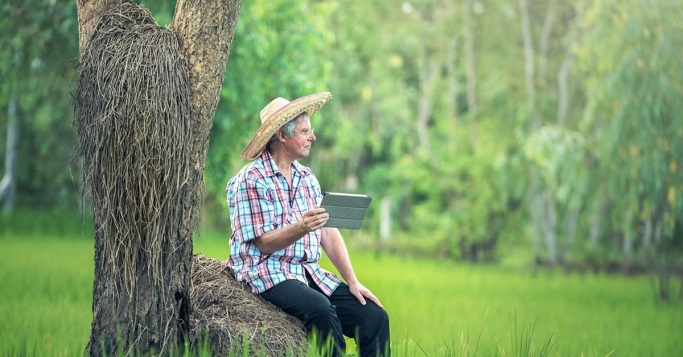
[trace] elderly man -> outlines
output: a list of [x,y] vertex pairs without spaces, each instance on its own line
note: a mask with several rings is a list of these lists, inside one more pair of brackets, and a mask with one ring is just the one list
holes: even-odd
[[[242,157],[253,161],[246,165],[228,182],[226,190],[232,230],[228,263],[238,280],[246,282],[254,292],[302,321],[309,333],[317,333],[319,343],[327,340],[333,343],[332,354],[344,356],[346,347],[344,335],[354,338],[362,356],[389,355],[390,332],[388,315],[377,297],[367,288],[360,283],[354,272],[344,241],[338,229],[324,226],[330,216],[320,206],[322,194],[318,180],[309,168],[297,161],[307,157],[316,138],[309,118],[333,96],[326,92],[307,96],[291,101],[281,98],[271,101],[260,113],[261,125],[250,142],[242,152]],[[345,282],[319,266],[322,248]]]

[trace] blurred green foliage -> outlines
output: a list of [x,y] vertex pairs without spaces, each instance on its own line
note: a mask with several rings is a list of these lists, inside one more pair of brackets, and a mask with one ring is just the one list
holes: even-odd
[[17,206],[25,208],[48,209],[67,206],[74,207],[79,200],[75,192],[77,185],[72,179],[72,166],[70,160],[73,148],[73,134],[71,129],[72,109],[71,88],[77,64],[78,50],[76,2],[63,0],[58,1],[8,0],[0,3],[0,47],[3,51],[0,61],[0,134],[0,154],[4,163],[9,99],[15,94],[19,102],[19,135],[17,175]]
[[[205,172],[206,189],[200,231],[218,230],[229,234],[228,214],[223,191],[225,183],[245,162],[238,155],[258,127],[260,108],[277,96],[291,99],[314,92],[330,90],[336,97],[312,118],[317,137],[312,156],[304,161],[317,173],[325,191],[367,192],[376,198],[362,230],[370,245],[390,249],[417,249],[444,256],[475,261],[500,260],[508,250],[523,247],[537,263],[568,264],[577,261],[649,266],[665,257],[668,265],[683,265],[683,162],[682,79],[683,3],[672,0],[551,1],[525,6],[527,0],[447,1],[254,0],[243,3],[212,132]],[[71,98],[78,51],[77,15],[74,1],[6,1],[0,5],[0,46],[8,54],[0,59],[0,113],[7,113],[8,98],[15,93],[20,97],[21,114],[17,209],[37,209],[79,211],[78,170],[70,158],[73,145],[71,129]],[[164,27],[172,21],[174,1],[141,1]],[[380,222],[390,216],[389,231],[379,232]],[[6,128],[7,116],[0,115],[0,128]]]

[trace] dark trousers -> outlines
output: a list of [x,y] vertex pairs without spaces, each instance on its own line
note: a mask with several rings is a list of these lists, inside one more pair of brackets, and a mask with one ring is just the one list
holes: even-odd
[[371,301],[366,298],[366,305],[362,305],[350,292],[348,285],[342,283],[329,298],[321,292],[315,284],[309,279],[309,285],[305,284],[297,280],[289,280],[280,283],[261,294],[263,298],[277,306],[287,313],[302,320],[306,329],[310,333],[315,331],[322,340],[331,339],[335,347],[333,352],[335,356],[345,355],[346,345],[344,335],[355,339],[360,352],[360,356],[389,356],[389,346],[390,338],[388,313]]

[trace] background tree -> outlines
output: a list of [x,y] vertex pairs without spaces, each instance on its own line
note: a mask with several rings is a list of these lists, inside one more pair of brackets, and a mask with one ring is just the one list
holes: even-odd
[[553,265],[566,261],[577,224],[577,216],[580,205],[581,173],[573,158],[578,157],[579,163],[581,150],[576,150],[573,129],[576,124],[578,111],[570,112],[567,103],[572,95],[567,89],[571,65],[573,38],[571,28],[576,15],[572,3],[549,1],[545,7],[531,5],[527,0],[519,0],[520,28],[524,54],[524,69],[525,105],[520,108],[519,113],[528,130],[528,140],[523,144],[529,165],[528,205],[531,223],[532,244],[536,261]]
[[[371,193],[375,198],[362,231],[348,235],[354,244],[376,246],[376,237],[383,236],[382,249],[460,260],[504,260],[638,272],[664,265],[681,266],[681,210],[679,136],[680,98],[680,20],[674,16],[681,8],[674,0],[627,1],[425,0],[356,2],[347,0],[256,0],[244,5],[236,32],[236,50],[231,54],[207,154],[201,232],[219,231],[227,239],[230,233],[224,196],[225,183],[244,162],[237,155],[258,125],[258,110],[274,96],[292,97],[329,89],[336,96],[318,120],[316,154],[305,162],[316,171],[325,189]],[[10,2],[2,2],[1,42],[9,55],[0,59],[0,121],[5,139],[9,123],[11,93],[15,93],[21,118],[16,158],[16,206],[19,210],[60,209],[69,213],[78,210],[68,160],[72,147],[68,109],[73,96],[68,93],[78,46],[74,37],[76,4],[67,0]],[[173,22],[175,0],[145,2],[163,25]],[[6,157],[8,142],[0,141],[0,157]]]
[[132,2],[113,0],[78,0],[80,66],[75,108],[75,128],[79,154],[83,157],[84,184],[90,188],[95,226],[95,269],[92,332],[88,348],[91,355],[109,355],[121,352],[172,354],[187,337],[189,317],[189,288],[192,252],[192,233],[199,209],[203,182],[204,163],[210,132],[239,11],[240,1],[178,1],[170,30],[156,25],[150,13]]
[[75,61],[78,51],[78,44],[73,35],[77,27],[75,2],[67,0],[43,1],[29,1],[7,0],[0,3],[0,46],[4,54],[0,60],[0,107],[2,111],[0,118],[1,137],[0,152],[6,160],[3,184],[0,184],[0,196],[4,196],[4,210],[35,208],[48,211],[56,208],[76,210],[75,193],[77,185],[72,181],[68,164],[73,147],[70,125],[69,109],[71,105],[68,89],[75,72]]
[[595,194],[587,197],[590,207],[596,237],[604,238],[590,243],[595,251],[612,248],[611,253],[619,253],[628,262],[645,261],[659,272],[659,296],[665,300],[671,299],[669,278],[673,266],[680,266],[683,249],[683,204],[681,193],[683,178],[680,167],[683,148],[683,124],[679,119],[683,110],[681,86],[683,63],[673,54],[683,47],[683,21],[675,14],[683,12],[683,6],[680,2],[663,0],[650,3],[634,1],[623,2],[604,1],[587,6],[581,25],[583,40],[577,50],[585,77],[588,101],[582,126],[593,153],[590,178]]

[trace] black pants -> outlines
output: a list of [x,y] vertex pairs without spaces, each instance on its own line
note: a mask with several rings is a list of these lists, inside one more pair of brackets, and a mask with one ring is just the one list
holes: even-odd
[[289,280],[280,283],[261,294],[263,298],[303,321],[306,329],[309,333],[316,331],[323,340],[330,338],[334,344],[334,356],[345,355],[346,345],[344,335],[355,339],[360,352],[360,356],[389,356],[389,347],[390,337],[388,313],[371,301],[366,298],[366,305],[362,305],[350,292],[348,285],[342,283],[329,298],[321,292],[315,284],[309,279],[309,285],[305,284],[297,280]]

